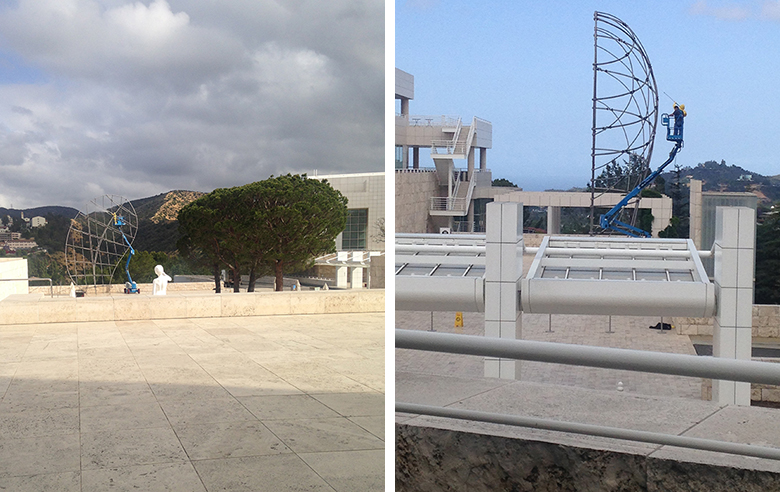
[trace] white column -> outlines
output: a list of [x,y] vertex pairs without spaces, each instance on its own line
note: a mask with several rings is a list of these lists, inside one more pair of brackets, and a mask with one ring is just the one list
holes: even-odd
[[[713,356],[720,357],[750,360],[752,349],[752,323],[754,256],[756,219],[754,209],[744,207],[716,207],[716,228],[714,248],[714,279],[717,304],[717,312],[713,329]],[[750,383],[719,380],[713,380],[712,392],[713,400],[721,404],[750,405]]]
[[[351,270],[350,287],[353,289],[358,289],[363,287],[363,267],[353,267]],[[352,254],[352,260],[357,261],[362,261],[364,258],[364,253],[361,251],[354,251]]]
[[[522,338],[522,321],[518,291],[519,283],[523,270],[523,228],[523,207],[521,203],[509,202],[493,202],[487,204],[486,215],[486,259],[485,282],[485,336],[510,339]],[[494,358],[485,358],[485,376],[507,379],[520,379],[520,361]]]
[[[348,272],[349,268],[345,266],[336,267],[336,286],[339,288],[348,288]],[[337,254],[337,259],[340,261],[347,261],[349,258],[349,251],[339,251]]]

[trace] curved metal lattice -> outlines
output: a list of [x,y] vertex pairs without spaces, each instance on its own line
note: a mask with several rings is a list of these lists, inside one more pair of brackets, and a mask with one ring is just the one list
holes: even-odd
[[[610,14],[595,12],[593,101],[591,201],[591,235],[594,230],[594,204],[597,197],[606,192],[628,192],[647,175],[651,158],[658,117],[658,92],[650,61],[639,39],[625,22]],[[632,218],[624,220],[633,224],[636,218],[634,213]]]
[[[105,195],[90,201],[83,212],[79,212],[71,222],[66,241],[66,267],[71,280],[78,285],[88,285],[109,284],[120,261],[129,248],[123,237],[122,232],[132,245],[138,227],[138,219],[132,204],[123,197],[115,195]],[[116,224],[118,215],[124,218],[121,232]]]

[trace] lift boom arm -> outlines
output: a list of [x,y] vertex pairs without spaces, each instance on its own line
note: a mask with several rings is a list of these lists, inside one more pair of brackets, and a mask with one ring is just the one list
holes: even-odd
[[611,229],[633,237],[650,237],[650,233],[629,224],[617,220],[617,217],[622,208],[626,206],[630,200],[637,196],[641,191],[652,183],[658,175],[662,173],[666,166],[673,161],[682,146],[682,140],[677,140],[674,147],[671,151],[667,160],[655,171],[649,175],[608,212],[600,216],[600,226],[604,229]]

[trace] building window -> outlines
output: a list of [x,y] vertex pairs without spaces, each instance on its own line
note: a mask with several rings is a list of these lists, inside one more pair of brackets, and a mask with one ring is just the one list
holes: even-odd
[[368,222],[368,209],[350,209],[348,212],[346,227],[342,234],[342,250],[366,250],[367,243],[366,238]]
[[403,167],[403,146],[396,146],[395,151],[395,169],[402,169]]

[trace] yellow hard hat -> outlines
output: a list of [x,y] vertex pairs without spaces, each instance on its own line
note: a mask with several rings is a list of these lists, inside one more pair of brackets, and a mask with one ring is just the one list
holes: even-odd
[[685,110],[685,106],[686,105],[682,104],[678,106],[680,107],[679,108],[684,111]]

